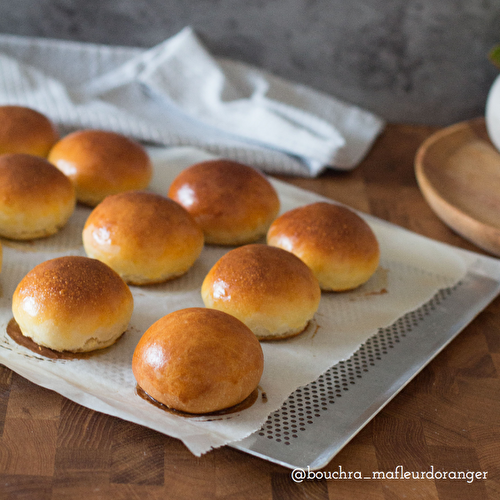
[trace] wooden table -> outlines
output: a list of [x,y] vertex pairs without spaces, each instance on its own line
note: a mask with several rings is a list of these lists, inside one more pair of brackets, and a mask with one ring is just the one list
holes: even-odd
[[[238,499],[387,499],[409,498],[436,499],[498,499],[500,493],[500,298],[487,308],[326,466],[323,472],[348,471],[391,471],[401,464],[407,472],[437,470],[487,472],[487,479],[475,479],[470,484],[463,480],[411,479],[335,480],[317,479],[296,483],[292,481],[289,470],[227,447],[220,448],[197,459],[177,440],[131,423],[86,409],[53,392],[34,385],[0,365],[0,499],[163,499],[225,498]],[[296,185],[322,194],[421,234],[464,248],[481,251],[449,230],[432,212],[421,195],[414,178],[413,161],[417,148],[436,128],[390,124],[361,165],[351,173],[327,172],[318,179],[280,178]]]

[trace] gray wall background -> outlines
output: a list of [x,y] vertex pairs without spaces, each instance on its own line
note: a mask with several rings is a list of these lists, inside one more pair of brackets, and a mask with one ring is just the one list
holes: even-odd
[[153,46],[188,25],[192,25],[211,51],[216,55],[234,58],[259,66],[288,79],[306,84],[372,111],[392,122],[444,125],[482,115],[488,89],[499,71],[487,59],[488,50],[500,40],[500,0],[118,0],[0,0],[0,32],[4,33],[143,47]]

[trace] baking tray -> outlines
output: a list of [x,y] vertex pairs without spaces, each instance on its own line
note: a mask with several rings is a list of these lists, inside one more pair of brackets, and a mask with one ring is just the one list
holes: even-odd
[[440,290],[434,297],[420,308],[405,315],[388,328],[381,329],[356,351],[350,358],[335,365],[314,382],[295,391],[277,412],[272,413],[260,430],[242,441],[229,445],[235,448],[286,467],[316,470],[323,467],[390,401],[496,297],[500,290],[500,282],[488,276],[488,268],[493,261],[482,261],[479,256],[462,280],[452,287]]
[[[381,329],[367,341],[348,359],[336,364],[313,382],[296,390],[282,405],[280,409],[271,414],[261,429],[242,441],[234,442],[230,446],[286,467],[319,469],[328,463],[335,454],[487,305],[500,292],[500,260],[454,248],[465,259],[467,272],[461,281],[452,287],[441,290],[428,302],[418,309],[405,315],[388,328]],[[168,154],[168,169],[157,168],[154,185],[168,185],[173,177],[189,163],[207,158],[199,152],[179,150]],[[293,191],[298,203],[306,203],[326,198],[288,185],[285,189]],[[71,391],[63,394],[84,405],[80,398]],[[366,216],[380,224],[397,227],[374,217]],[[117,415],[114,408],[106,406],[108,414]],[[405,229],[397,228],[404,238]],[[30,371],[20,373],[29,378]],[[156,156],[157,165],[162,157]]]

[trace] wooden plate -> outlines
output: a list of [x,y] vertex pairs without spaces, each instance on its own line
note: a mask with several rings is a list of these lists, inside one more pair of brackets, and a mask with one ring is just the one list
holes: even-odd
[[485,250],[500,257],[500,154],[490,141],[486,129],[484,117],[473,120],[459,123],[441,130],[429,137],[418,149],[415,160],[415,169],[417,181],[424,197],[438,217],[452,229],[468,240]]

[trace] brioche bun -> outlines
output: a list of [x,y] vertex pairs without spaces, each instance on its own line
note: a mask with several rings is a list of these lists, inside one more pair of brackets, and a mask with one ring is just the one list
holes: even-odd
[[78,256],[71,256],[52,259],[39,264],[26,275],[17,286],[13,296],[12,311],[22,333],[38,344],[57,351],[84,352],[104,348],[114,343],[126,330],[133,311],[133,297],[128,287],[120,277],[106,265],[96,260]]
[[156,322],[144,333],[135,350],[132,362],[132,370],[139,386],[150,396],[157,401],[171,408],[185,412],[198,414],[209,413],[229,408],[245,400],[257,387],[263,371],[263,353],[259,342],[248,328],[236,318],[222,312],[203,308],[187,308],[170,313]]
[[4,105],[0,107],[0,154],[21,153],[30,154],[46,158],[51,148],[59,140],[59,134],[54,124],[43,114],[33,109],[27,107],[14,105]]
[[266,234],[268,228],[279,212],[280,204],[276,191],[264,175],[252,167],[228,160],[210,160],[193,165],[182,172],[175,178],[168,191],[168,196],[176,201],[189,211],[205,233],[205,243],[221,245],[238,245],[255,241]]
[[296,255],[309,266],[317,278],[322,289],[326,291],[342,291],[356,288],[367,281],[373,274],[379,265],[380,253],[378,241],[370,226],[358,215],[346,207],[326,202],[318,202],[288,211],[275,220],[268,231],[267,240],[268,244],[289,251]]
[[87,256],[98,259],[111,267],[129,284],[140,285],[162,282],[182,275],[192,266],[201,253],[204,244],[203,233],[191,216],[185,209],[171,199],[152,193],[137,191],[123,193],[109,196],[94,209],[86,221],[83,232],[83,243]]
[[206,276],[202,285],[202,298],[206,307],[217,309],[233,315],[247,325],[259,339],[274,339],[291,337],[300,333],[304,330],[318,309],[321,293],[317,280],[309,268],[298,258],[289,252],[262,244],[250,244],[232,250],[219,259]]
[[74,187],[66,176],[46,160],[40,157],[26,154],[6,154],[0,156],[0,235],[7,238],[19,240],[25,240],[44,237],[56,233],[61,227],[65,225],[75,208],[75,194]]
[[120,134],[108,131],[98,130],[80,130],[72,133],[59,140],[50,151],[48,158],[52,163],[71,179],[75,186],[78,201],[91,206],[95,206],[109,195],[131,190],[137,190],[147,188],[152,176],[152,166],[148,155],[142,145]]

